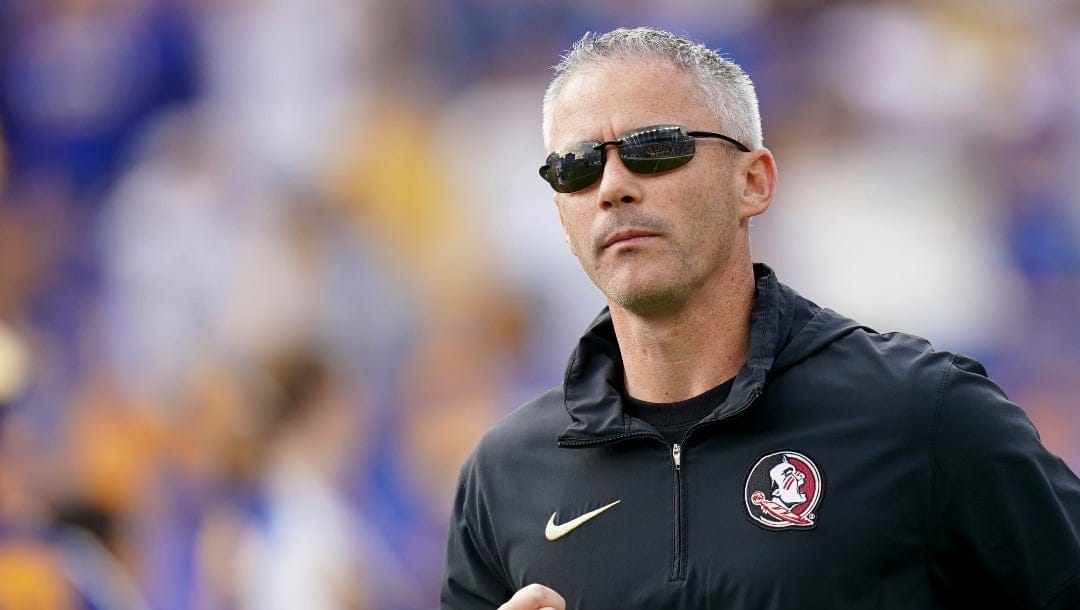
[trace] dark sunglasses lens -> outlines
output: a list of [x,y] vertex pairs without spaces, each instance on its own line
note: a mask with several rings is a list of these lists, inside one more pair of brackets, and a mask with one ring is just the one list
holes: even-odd
[[695,154],[695,140],[685,134],[678,126],[661,126],[647,128],[627,134],[622,138],[623,144],[619,149],[620,158],[626,167],[636,173],[658,173],[674,169],[688,163]]
[[569,151],[555,152],[548,156],[545,166],[541,168],[541,176],[550,183],[554,190],[561,193],[569,193],[584,189],[596,182],[602,174],[604,157],[603,151],[597,150],[598,142],[582,142]]

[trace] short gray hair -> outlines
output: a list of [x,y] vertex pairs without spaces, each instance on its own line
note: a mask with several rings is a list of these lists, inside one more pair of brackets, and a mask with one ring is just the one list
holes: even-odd
[[669,32],[647,27],[632,29],[620,28],[604,34],[587,33],[575,43],[554,68],[555,74],[543,97],[543,134],[545,143],[550,144],[554,103],[564,86],[572,77],[588,72],[609,59],[665,59],[696,77],[706,104],[718,118],[728,134],[752,149],[762,146],[763,140],[759,104],[752,81],[740,66],[701,44]]

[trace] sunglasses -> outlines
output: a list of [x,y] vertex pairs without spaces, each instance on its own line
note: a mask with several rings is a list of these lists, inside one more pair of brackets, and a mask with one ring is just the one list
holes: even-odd
[[602,176],[606,162],[605,148],[614,145],[624,166],[632,172],[639,174],[654,174],[668,171],[685,165],[693,159],[696,149],[695,138],[716,138],[730,143],[743,152],[751,152],[749,148],[731,137],[716,133],[701,131],[687,131],[679,125],[657,125],[635,129],[621,134],[617,140],[608,142],[584,141],[573,145],[568,149],[551,153],[539,171],[540,176],[558,193],[571,193],[587,188],[597,182]]

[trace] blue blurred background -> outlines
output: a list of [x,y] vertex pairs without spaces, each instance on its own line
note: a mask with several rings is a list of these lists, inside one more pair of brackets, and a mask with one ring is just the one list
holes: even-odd
[[521,402],[557,383],[574,340],[603,304],[562,241],[549,189],[535,174],[541,161],[540,98],[558,54],[587,30],[648,24],[687,34],[743,64],[759,86],[766,141],[778,160],[781,183],[772,207],[753,228],[755,255],[806,296],[883,330],[903,330],[930,337],[937,347],[974,354],[1038,425],[1046,444],[1075,468],[1080,463],[1080,103],[1080,5],[1073,1],[971,0],[874,1],[754,0],[652,2],[540,0],[4,0],[0,2],[0,436],[0,608],[306,609],[435,607],[445,532],[458,467],[486,426]]

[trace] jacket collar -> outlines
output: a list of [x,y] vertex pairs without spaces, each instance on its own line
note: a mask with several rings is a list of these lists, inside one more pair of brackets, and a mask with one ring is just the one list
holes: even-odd
[[[623,370],[619,349],[609,311],[605,308],[586,331],[570,358],[564,381],[565,407],[572,421],[559,437],[558,442],[562,446],[602,443],[632,436],[656,435],[654,431],[641,421],[626,415],[622,406],[621,393]],[[727,418],[747,408],[763,390],[765,382],[790,330],[797,295],[779,282],[771,269],[763,264],[755,264],[756,296],[751,312],[750,342],[748,359],[736,375],[730,395],[702,423]]]

